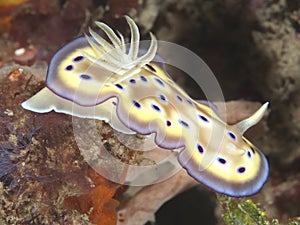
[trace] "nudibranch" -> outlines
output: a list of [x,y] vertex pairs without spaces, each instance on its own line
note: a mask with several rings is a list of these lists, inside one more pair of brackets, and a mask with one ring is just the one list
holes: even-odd
[[157,55],[158,42],[154,35],[150,33],[151,41],[147,50],[140,48],[140,35],[137,25],[130,17],[125,16],[131,31],[130,46],[126,47],[124,37],[118,32],[114,31],[104,23],[96,22],[97,26],[107,35],[109,42],[92,30],[89,30],[90,36],[80,37],[69,43],[59,50],[52,59],[49,66],[46,81],[46,87],[28,100],[22,103],[23,108],[40,113],[45,113],[53,110],[60,113],[70,114],[78,117],[99,119],[107,122],[116,130],[129,134],[135,133],[145,135],[155,133],[155,142],[158,146],[167,150],[180,150],[178,154],[179,163],[187,170],[188,174],[201,183],[218,192],[237,197],[251,195],[259,191],[267,180],[269,168],[268,163],[263,153],[243,136],[244,132],[261,120],[268,106],[267,102],[250,117],[234,125],[228,125],[221,119],[210,105],[193,99],[173,81],[164,68],[160,60],[154,60]]

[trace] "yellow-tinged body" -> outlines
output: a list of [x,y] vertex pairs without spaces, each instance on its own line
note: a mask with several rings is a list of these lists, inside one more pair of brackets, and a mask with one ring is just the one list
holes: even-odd
[[[135,24],[130,18],[126,17],[131,29],[132,35],[130,48],[127,50],[122,36],[114,35],[109,27],[101,23],[96,23],[108,36],[112,43],[110,44],[91,31],[92,38],[88,37],[75,40],[59,51],[50,63],[47,79],[47,87],[42,91],[24,103],[22,107],[38,112],[46,112],[52,110],[82,117],[101,119],[110,123],[114,129],[127,133],[137,133],[147,135],[155,132],[155,141],[158,146],[167,150],[183,149],[179,152],[178,160],[192,177],[219,192],[234,196],[241,196],[253,194],[259,190],[266,180],[268,173],[268,164],[263,154],[247,140],[243,136],[244,131],[258,122],[267,108],[267,103],[251,117],[235,125],[228,125],[207,105],[191,99],[167,74],[160,64],[152,62],[156,52],[157,46],[156,40],[153,34],[149,50],[143,55],[139,57],[137,40],[138,30]],[[41,102],[45,97],[51,100],[50,107]],[[95,114],[90,113],[91,109]]]

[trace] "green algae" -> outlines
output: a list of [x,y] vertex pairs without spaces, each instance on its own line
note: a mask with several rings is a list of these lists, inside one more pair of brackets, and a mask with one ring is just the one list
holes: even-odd
[[[266,212],[259,208],[252,200],[248,199],[247,200],[243,199],[233,198],[225,195],[217,194],[217,198],[222,205],[223,211],[222,217],[226,225],[242,225],[240,224],[247,225],[281,225],[278,219],[268,219]],[[300,218],[289,219],[291,220],[286,224],[291,225],[300,225]]]

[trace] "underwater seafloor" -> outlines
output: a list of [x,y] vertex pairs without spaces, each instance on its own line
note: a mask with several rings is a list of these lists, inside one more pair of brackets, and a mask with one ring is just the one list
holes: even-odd
[[[300,39],[300,2],[293,0],[168,0],[164,1],[152,0],[50,0],[0,0],[0,193],[0,224],[53,224],[146,225],[251,224],[300,224]],[[159,40],[170,41],[186,47],[201,57],[210,67],[219,81],[227,103],[227,120],[233,123],[250,115],[259,107],[259,103],[270,101],[270,107],[268,113],[260,124],[247,133],[250,140],[264,152],[270,163],[270,174],[267,182],[261,191],[253,196],[240,198],[233,198],[218,194],[196,183],[186,175],[186,171],[181,171],[169,180],[143,188],[137,192],[128,192],[129,187],[113,183],[98,175],[85,161],[79,151],[74,139],[71,116],[57,113],[38,114],[24,110],[20,104],[45,86],[45,78],[48,64],[55,51],[69,41],[85,32],[90,25],[94,28],[93,21],[103,21],[128,36],[130,30],[121,15],[130,15],[141,29],[141,38],[147,38],[149,31],[153,32]],[[122,145],[114,135],[112,128],[104,122],[97,122],[98,136],[115,157],[128,163],[140,163],[141,153]],[[174,80],[194,98],[200,98],[198,87],[183,76],[175,76]]]

